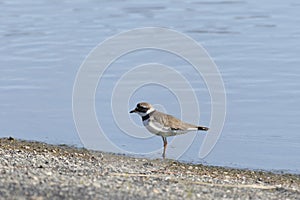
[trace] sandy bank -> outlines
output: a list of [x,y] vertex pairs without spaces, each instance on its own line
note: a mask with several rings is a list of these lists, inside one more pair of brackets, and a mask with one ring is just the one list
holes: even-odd
[[277,174],[247,170],[231,169],[227,168],[185,164],[170,160],[151,160],[139,158],[135,158],[100,152],[93,152],[83,149],[65,146],[58,146],[42,143],[17,140],[12,138],[1,138],[0,143],[0,198],[7,199],[60,199],[64,198],[77,199],[183,199],[300,199],[300,176],[289,174]]

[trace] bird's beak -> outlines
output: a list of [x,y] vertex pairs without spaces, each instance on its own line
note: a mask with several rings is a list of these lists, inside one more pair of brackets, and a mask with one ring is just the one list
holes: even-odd
[[132,113],[136,112],[135,108],[134,110],[131,110],[130,113]]

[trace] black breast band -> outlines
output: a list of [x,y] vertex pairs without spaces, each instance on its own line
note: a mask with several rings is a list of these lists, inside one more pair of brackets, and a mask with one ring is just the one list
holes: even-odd
[[144,121],[150,118],[149,114],[148,114],[144,116],[142,116],[142,120]]

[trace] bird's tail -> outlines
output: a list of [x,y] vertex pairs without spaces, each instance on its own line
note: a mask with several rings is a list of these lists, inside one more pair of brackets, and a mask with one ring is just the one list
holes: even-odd
[[208,127],[200,126],[198,126],[197,129],[200,130],[204,131],[208,131],[210,129]]

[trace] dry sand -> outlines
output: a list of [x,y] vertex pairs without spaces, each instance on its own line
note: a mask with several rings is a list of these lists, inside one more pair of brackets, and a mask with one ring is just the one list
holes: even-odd
[[235,169],[180,163],[173,160],[163,160],[159,159],[153,160],[93,151],[61,145],[51,145],[43,143],[18,140],[11,138],[1,138],[0,143],[0,199],[7,199],[300,199],[300,175],[286,174],[276,174],[268,172]]

